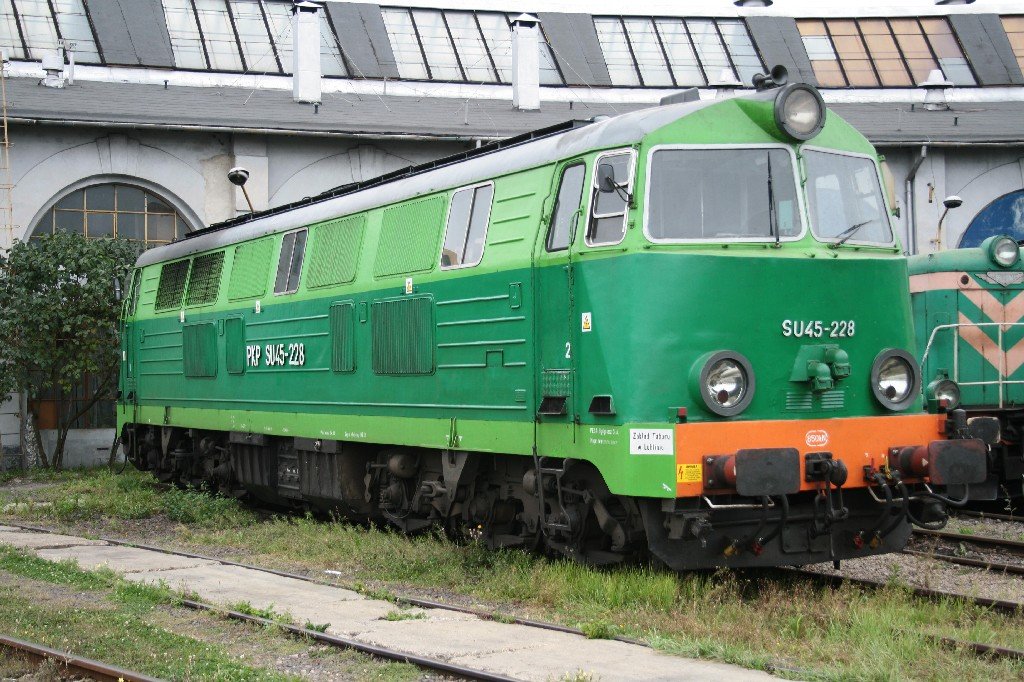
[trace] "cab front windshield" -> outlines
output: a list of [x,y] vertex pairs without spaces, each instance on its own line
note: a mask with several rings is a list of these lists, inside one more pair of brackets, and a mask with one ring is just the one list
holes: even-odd
[[762,241],[797,237],[802,231],[791,153],[781,148],[730,149],[662,149],[654,152],[650,161],[647,230],[651,241],[735,241],[739,240]]
[[875,164],[872,159],[817,151],[805,150],[804,157],[807,174],[806,188],[811,227],[815,235],[822,240],[885,245],[891,244],[893,239]]

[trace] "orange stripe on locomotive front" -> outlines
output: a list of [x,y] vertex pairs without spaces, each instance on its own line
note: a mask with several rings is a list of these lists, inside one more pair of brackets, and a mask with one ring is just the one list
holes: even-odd
[[925,445],[943,437],[946,414],[917,414],[893,416],[826,419],[683,423],[675,426],[677,497],[693,497],[713,490],[705,490],[704,465],[706,458],[731,455],[745,449],[793,448],[799,451],[800,491],[813,491],[821,486],[820,482],[807,481],[805,476],[806,454],[830,452],[832,459],[842,461],[850,474],[844,488],[867,487],[862,471],[866,465],[875,471],[887,466],[890,448]]

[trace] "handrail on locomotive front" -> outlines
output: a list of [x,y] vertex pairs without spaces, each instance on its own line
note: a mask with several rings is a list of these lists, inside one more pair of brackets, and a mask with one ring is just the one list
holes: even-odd
[[1013,327],[1024,327],[1024,322],[981,322],[979,323],[952,323],[935,326],[932,330],[920,363],[923,369],[926,363],[937,333],[947,329],[958,329],[962,327],[998,327],[997,342],[999,352],[998,380],[993,381],[983,381],[961,382],[959,376],[959,343],[953,342],[953,381],[962,386],[998,385],[998,408],[1004,408],[1004,400],[1005,386],[1011,384],[1024,384],[1024,380],[1010,381],[1006,379],[1006,365],[1005,350],[1003,346],[1004,334],[1004,328]]

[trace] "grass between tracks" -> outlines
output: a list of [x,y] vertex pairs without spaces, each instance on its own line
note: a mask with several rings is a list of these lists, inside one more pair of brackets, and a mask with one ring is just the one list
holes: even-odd
[[[47,561],[8,547],[0,546],[0,629],[2,633],[169,680],[279,681],[302,680],[307,673],[317,680],[325,671],[321,661],[309,665],[309,658],[334,656],[325,670],[348,679],[407,680],[419,677],[414,666],[377,661],[357,653],[310,646],[270,627],[251,626],[225,620],[217,615],[178,608],[182,597],[165,586],[134,584],[108,571],[83,571],[73,563]],[[273,669],[276,659],[285,659],[298,675]],[[254,663],[244,663],[247,653]],[[283,618],[277,614],[269,614],[272,619]]]
[[[841,680],[858,679],[1022,679],[1024,667],[1020,662],[996,661],[941,647],[930,636],[939,635],[1024,649],[1024,618],[996,613],[959,600],[932,601],[917,598],[897,584],[878,590],[847,585],[835,588],[776,572],[730,572],[677,574],[637,567],[601,570],[512,551],[489,551],[477,544],[459,545],[437,534],[406,537],[383,530],[303,518],[258,519],[235,502],[182,491],[160,491],[149,476],[130,471],[118,477],[105,472],[88,472],[57,477],[49,487],[11,493],[0,486],[0,508],[23,519],[65,521],[76,527],[113,527],[130,534],[142,508],[152,517],[175,520],[147,539],[286,570],[338,571],[342,580],[369,592],[421,591],[433,598],[486,603],[491,610],[553,620],[578,627],[595,639],[623,635],[643,640],[670,653],[716,659],[803,679]],[[177,512],[181,495],[189,496],[188,519]]]

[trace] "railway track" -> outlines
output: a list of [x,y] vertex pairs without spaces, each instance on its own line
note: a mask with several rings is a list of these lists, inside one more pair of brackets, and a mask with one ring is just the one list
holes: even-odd
[[[1024,612],[1024,603],[976,596],[921,587],[907,586],[908,590],[916,596],[929,599],[960,599],[982,607],[1013,614]],[[791,568],[786,570],[791,572],[813,577],[820,580],[834,584],[850,583],[874,588],[888,586],[890,582],[857,577],[830,574],[804,568]]]
[[[263,625],[274,625],[294,635],[311,639],[332,646],[351,649],[382,658],[404,662],[467,679],[508,682],[513,679],[507,677],[372,645],[359,641],[227,609],[192,600],[181,600],[181,604],[189,608],[217,613],[232,619]],[[485,619],[513,623],[531,627],[585,636],[582,630],[553,623],[521,618],[428,600],[413,596],[395,595],[395,600],[399,603],[422,608],[445,610],[469,614]],[[165,554],[212,561],[225,565],[240,567],[321,585],[351,589],[356,589],[339,581],[328,581],[304,575],[194,553],[168,549],[119,539],[100,537],[99,540],[115,545],[147,550]],[[962,599],[983,607],[1002,612],[1016,614],[1024,612],[1024,603],[999,600],[919,587],[908,587],[915,596],[930,599]],[[932,637],[939,644],[963,649],[979,655],[1024,661],[1024,651],[943,637]],[[803,568],[790,568],[783,571],[812,577],[817,580],[834,584],[849,583],[874,588],[886,586],[887,582],[825,573]],[[6,525],[29,531],[52,533],[49,529],[18,524],[5,521]],[[614,640],[649,647],[649,643],[617,635]]]
[[160,682],[160,678],[154,677],[51,648],[40,644],[0,634],[0,650],[8,650],[39,661],[52,660],[59,664],[64,671],[79,674],[100,682]]
[[983,512],[967,510],[960,510],[956,512],[956,517],[964,517],[1020,523],[1024,523],[1024,516],[1016,515],[1008,515],[1004,514]]
[[1024,542],[982,535],[965,534],[946,531],[938,531],[919,529],[915,529],[913,535],[924,538],[930,538],[958,543],[972,544],[1006,551],[1010,553],[1024,555]]

